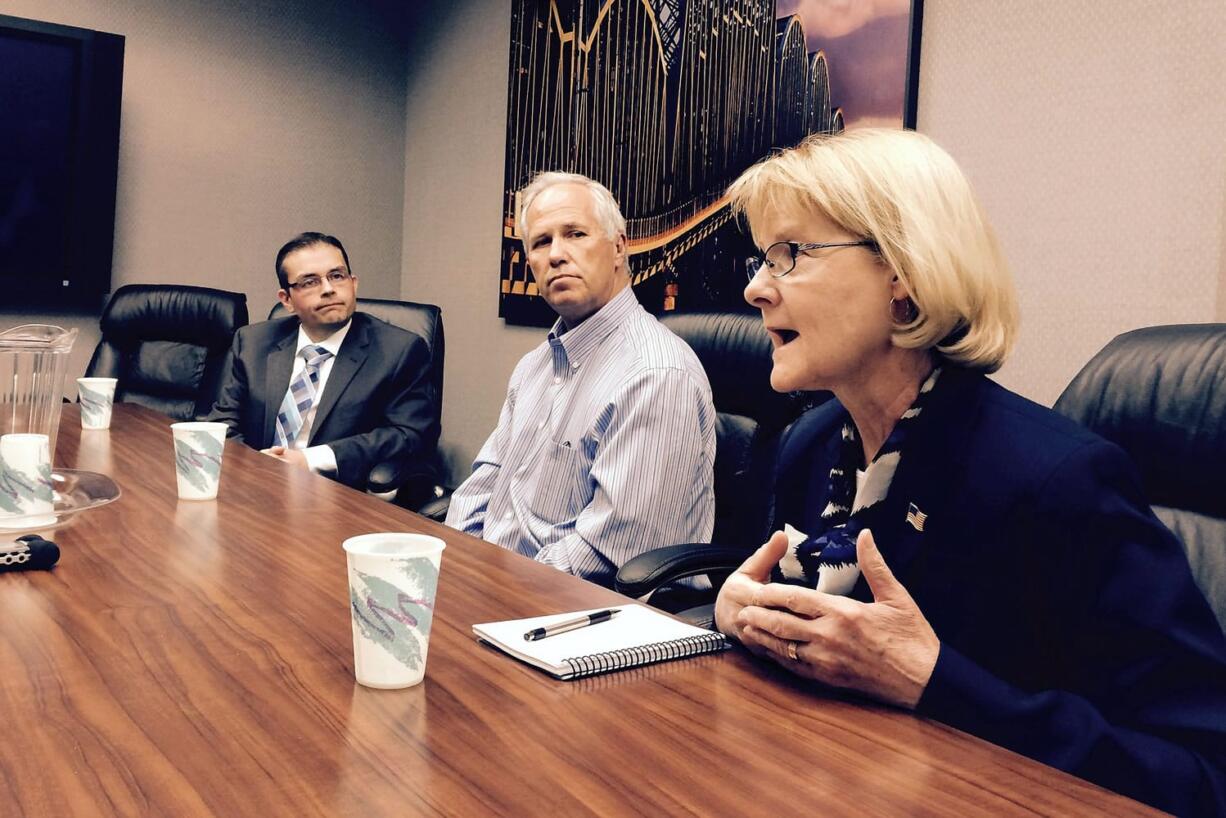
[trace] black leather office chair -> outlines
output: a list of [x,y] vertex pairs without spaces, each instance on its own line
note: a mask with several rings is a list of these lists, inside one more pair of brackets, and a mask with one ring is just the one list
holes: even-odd
[[1226,324],[1189,324],[1146,328],[1118,335],[1081,370],[1057,400],[1055,409],[1122,447],[1139,467],[1146,491],[1157,516],[1175,533],[1187,552],[1196,580],[1226,630],[1226,387]]
[[[711,544],[682,544],[653,550],[628,561],[619,571],[615,582],[618,591],[637,598],[647,597],[651,605],[675,612],[697,624],[710,627],[715,591],[733,570],[765,540],[772,509],[772,482],[779,435],[808,406],[828,400],[828,393],[800,396],[775,392],[769,382],[772,365],[771,344],[758,314],[718,313],[668,315],[660,320],[693,348],[708,375],[717,416],[717,451],[714,469],[715,521]],[[699,575],[708,576],[715,590],[702,592],[667,586],[681,578]]]
[[86,376],[118,378],[115,400],[140,404],[182,421],[202,417],[210,411],[216,395],[234,332],[249,322],[245,294],[187,285],[124,285],[114,292],[100,319],[102,337],[87,367]]
[[[371,471],[367,487],[369,491],[382,494],[396,490],[394,502],[440,521],[446,518],[449,494],[438,484],[443,469],[439,453],[435,451],[425,458],[405,465],[402,469],[390,463],[377,464]],[[437,403],[434,409],[441,419],[445,345],[441,309],[434,305],[395,300],[359,298],[356,303],[358,310],[413,333],[425,340],[430,353],[429,376]],[[286,309],[278,302],[268,314],[270,319],[286,315]]]

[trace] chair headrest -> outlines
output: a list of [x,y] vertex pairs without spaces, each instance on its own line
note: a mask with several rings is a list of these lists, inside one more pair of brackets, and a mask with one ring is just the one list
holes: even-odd
[[[357,310],[418,335],[430,345],[441,331],[441,311],[438,306],[413,302],[384,299],[374,299],[358,298],[357,303]],[[271,308],[268,316],[269,320],[288,315],[288,311],[279,302]]]
[[770,375],[773,364],[771,343],[759,316],[755,314],[731,313],[685,313],[662,316],[661,322],[690,346],[701,362],[711,386],[714,406],[718,412],[747,416],[773,429],[780,429],[795,418],[800,412],[800,403],[794,395],[777,393],[770,387]]
[[103,338],[120,343],[127,341],[169,341],[223,349],[230,347],[234,331],[247,324],[248,317],[245,294],[189,285],[126,285],[116,290],[103,313],[100,323]]
[[1187,324],[1146,328],[1118,335],[1081,370],[1058,399],[1054,408],[1124,448],[1140,468],[1150,502],[1226,518],[1226,491],[1222,491],[1226,454],[1226,324]]

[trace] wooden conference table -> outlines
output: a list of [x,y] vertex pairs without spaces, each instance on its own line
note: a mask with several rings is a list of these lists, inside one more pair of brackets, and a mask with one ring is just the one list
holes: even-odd
[[[807,690],[788,675],[738,650],[572,682],[557,681],[474,641],[472,623],[621,603],[622,597],[233,443],[227,443],[219,498],[209,502],[177,502],[167,418],[139,407],[119,405],[110,432],[80,432],[76,406],[65,406],[56,463],[111,474],[124,491],[118,502],[82,513],[50,534],[63,549],[55,570],[0,574],[0,815],[319,816],[598,814],[788,815],[793,814],[1144,814],[1146,807],[936,723],[893,710]],[[397,692],[365,689],[354,683],[343,539],[361,533],[386,530],[425,532],[447,540],[425,682]]]

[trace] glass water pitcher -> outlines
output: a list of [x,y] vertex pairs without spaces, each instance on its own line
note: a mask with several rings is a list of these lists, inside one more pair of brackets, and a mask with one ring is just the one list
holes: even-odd
[[69,355],[77,335],[77,329],[66,330],[56,326],[29,323],[0,332],[0,434],[21,433],[44,434],[48,436],[51,458],[53,465]]

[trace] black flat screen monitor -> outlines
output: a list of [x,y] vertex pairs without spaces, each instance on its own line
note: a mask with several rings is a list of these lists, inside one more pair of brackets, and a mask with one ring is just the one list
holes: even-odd
[[8,306],[94,305],[110,289],[114,228],[124,41],[123,36],[0,15],[0,280]]

